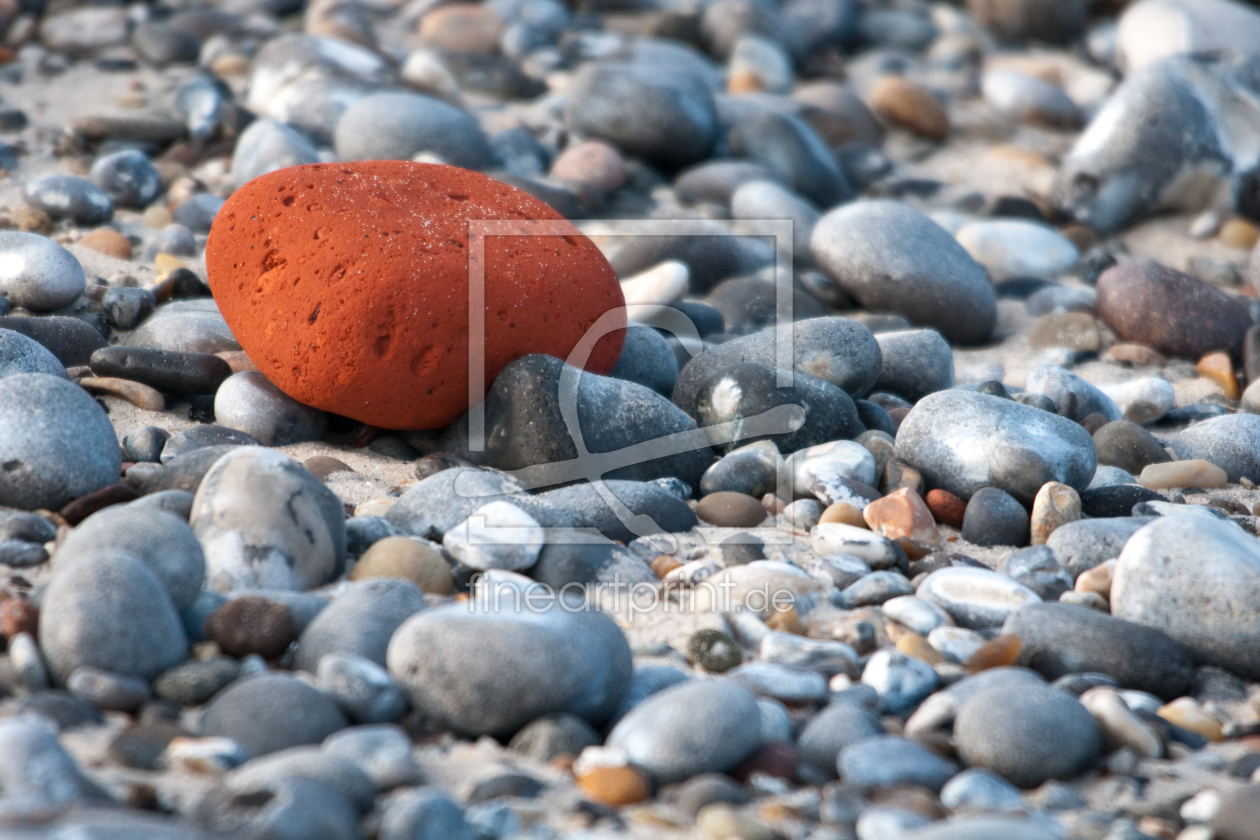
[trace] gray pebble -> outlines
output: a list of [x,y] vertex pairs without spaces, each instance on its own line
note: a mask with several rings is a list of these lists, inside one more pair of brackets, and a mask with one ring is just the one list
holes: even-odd
[[956,765],[915,742],[893,735],[878,735],[853,743],[842,750],[837,761],[839,776],[846,783],[865,790],[915,785],[938,791],[959,769]]
[[294,657],[294,667],[316,674],[322,658],[330,654],[352,654],[369,660],[381,666],[385,666],[387,646],[396,629],[408,618],[425,607],[424,594],[410,581],[392,578],[379,578],[354,582],[314,618],[300,635]]
[[1060,595],[1073,589],[1074,579],[1071,573],[1058,561],[1055,551],[1044,545],[1022,548],[1014,552],[1001,562],[996,571],[1029,588],[1045,601],[1058,601]]
[[262,374],[256,371],[245,371],[230,375],[216,390],[214,406],[216,420],[224,426],[246,432],[265,446],[279,446],[322,439],[327,425],[325,412],[305,406],[283,393]]
[[132,712],[150,697],[149,686],[142,680],[123,676],[89,666],[81,666],[73,671],[67,681],[67,690],[75,697],[103,710]]
[[59,309],[72,303],[82,295],[86,287],[86,276],[77,259],[66,249],[47,237],[30,232],[2,231],[0,237],[0,292],[12,306],[20,306],[37,312]]
[[333,701],[295,677],[280,673],[274,673],[238,682],[218,695],[207,707],[201,723],[202,735],[233,738],[252,758],[296,746],[317,743],[348,724]]
[[366,725],[351,727],[337,732],[325,739],[321,747],[324,751],[351,761],[366,773],[380,791],[384,791],[418,782],[421,772],[412,755],[412,743],[405,731],[395,725]]
[[157,168],[142,151],[134,149],[127,149],[99,157],[92,166],[89,177],[96,185],[113,199],[116,205],[131,208],[144,208],[157,198],[162,189],[161,176]]
[[319,162],[318,152],[307,138],[289,126],[271,119],[261,119],[253,122],[238,138],[232,157],[231,172],[234,183],[239,186],[253,179],[282,168]]
[[66,378],[65,367],[53,354],[36,341],[12,330],[0,329],[0,378],[20,374],[44,374],[55,377]]
[[950,389],[955,386],[953,353],[948,343],[934,330],[880,332],[875,336],[881,350],[882,360],[879,377],[873,390],[891,392],[913,403],[934,392]]
[[639,325],[630,325],[627,330],[623,349],[616,365],[608,375],[615,378],[637,383],[667,396],[672,392],[678,373],[678,362],[667,341],[655,329]]
[[27,204],[46,213],[54,220],[66,219],[79,226],[95,226],[110,221],[114,212],[114,201],[108,194],[87,179],[70,175],[51,175],[29,181],[22,190],[22,196]]
[[469,114],[441,100],[408,92],[382,92],[369,95],[350,106],[337,124],[335,147],[340,158],[347,161],[372,160],[409,160],[421,153],[435,155],[445,163],[471,169],[485,168],[493,162],[493,155],[486,137],[477,123]]

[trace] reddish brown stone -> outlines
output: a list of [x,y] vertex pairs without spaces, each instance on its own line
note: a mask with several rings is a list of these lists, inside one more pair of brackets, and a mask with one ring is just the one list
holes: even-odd
[[[546,205],[525,193],[479,174],[454,167],[398,161],[373,161],[350,164],[316,164],[279,170],[251,181],[232,195],[217,216],[206,249],[209,282],[222,315],[252,361],[280,390],[304,403],[385,429],[445,428],[468,407],[468,344],[469,220],[546,220],[558,222],[564,235],[485,237],[485,346],[472,349],[484,358],[487,387],[504,365],[529,353],[544,353],[564,359],[601,315],[624,304],[617,277],[595,245]],[[598,341],[585,369],[606,374],[618,360],[624,331],[616,330]],[[612,326],[625,327],[624,314]]]
[[1103,273],[1097,283],[1097,312],[1121,338],[1149,346],[1164,354],[1197,360],[1213,351],[1225,351],[1235,358],[1240,356],[1244,336],[1252,322],[1247,308],[1231,296],[1201,280],[1150,261],[1135,261],[1116,266]]
[[297,637],[296,627],[291,613],[285,605],[254,596],[244,596],[228,601],[210,614],[205,623],[205,633],[227,655],[239,658],[255,653],[266,659],[272,659],[281,655]]
[[738,780],[745,781],[754,773],[760,773],[772,777],[791,780],[795,777],[799,758],[795,747],[790,743],[779,741],[762,743],[752,754],[731,771],[731,775]]
[[39,609],[23,595],[15,595],[0,603],[0,633],[7,639],[23,632],[33,635],[37,633],[39,618]]
[[870,529],[890,539],[906,538],[925,543],[939,543],[939,534],[934,517],[922,498],[912,489],[904,487],[878,500],[869,503],[863,512],[864,519]]
[[927,492],[925,500],[928,508],[938,523],[961,529],[966,505],[962,499],[943,489],[934,489]]

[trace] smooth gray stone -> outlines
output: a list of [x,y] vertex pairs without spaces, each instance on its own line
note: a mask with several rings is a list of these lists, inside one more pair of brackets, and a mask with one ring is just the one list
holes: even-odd
[[445,793],[434,787],[421,787],[410,790],[399,796],[388,800],[382,810],[379,834],[380,840],[472,840],[476,837],[465,819],[463,809]]
[[65,367],[50,351],[34,340],[22,334],[6,329],[0,329],[0,378],[21,374],[39,373],[66,379]]
[[1054,531],[1047,540],[1046,545],[1075,578],[1084,572],[1120,555],[1124,546],[1132,535],[1152,520],[1148,517],[1116,517],[1078,520],[1061,526]]
[[807,770],[820,780],[834,779],[837,774],[837,759],[844,748],[865,738],[886,733],[884,727],[876,715],[856,704],[844,703],[833,703],[825,707],[812,718],[801,733],[796,744],[802,770]]
[[302,404],[282,392],[262,374],[256,371],[243,371],[230,376],[219,385],[215,395],[214,408],[216,421],[224,426],[247,433],[265,446],[281,446],[296,443],[322,440],[327,427],[327,418],[324,412]]
[[142,209],[155,200],[162,190],[162,178],[157,168],[144,153],[136,149],[126,149],[99,157],[92,166],[89,177],[96,185],[113,199],[116,205],[131,208]]
[[[870,331],[857,322],[837,317],[826,317],[797,322],[791,325],[793,354],[790,363],[794,369],[837,386],[851,395],[866,393],[878,379],[882,358],[878,343]],[[776,329],[769,329],[710,347],[682,368],[672,395],[672,401],[690,414],[695,411],[695,403],[700,387],[717,371],[734,364],[759,364],[776,371]]]
[[1056,840],[1058,835],[1040,823],[1032,820],[1014,817],[978,816],[941,821],[927,827],[913,830],[904,835],[902,840]]
[[1154,694],[1168,701],[1186,694],[1194,675],[1194,664],[1189,650],[1160,631],[1111,616],[1093,609],[1061,603],[1027,605],[1007,619],[1003,626],[1003,633],[1017,635],[1022,642],[1016,664],[1031,668],[1052,681],[1073,673],[1101,673],[1114,677],[1120,686]]
[[1032,788],[1050,779],[1070,779],[1091,768],[1099,760],[1102,741],[1100,730],[1092,715],[1071,695],[1048,687],[1006,684],[987,688],[961,703],[954,725],[954,740],[960,757],[971,766],[985,767],[1021,787]]
[[393,682],[384,666],[355,654],[331,653],[322,657],[317,668],[318,688],[333,699],[354,722],[368,724],[388,723],[398,719],[407,711],[408,703],[400,688]]
[[1125,543],[1115,570],[1111,593],[1112,615],[1160,631],[1189,648],[1198,664],[1215,665],[1249,679],[1260,678],[1260,665],[1253,654],[1260,639],[1260,544],[1233,522],[1204,517],[1162,516],[1143,527]]
[[248,755],[255,757],[306,744],[317,744],[333,733],[347,727],[347,721],[333,701],[297,678],[277,671],[268,674],[239,681],[217,695],[206,708],[201,724],[201,733],[205,735],[231,738],[239,743]]
[[837,761],[840,779],[845,783],[866,790],[898,787],[908,785],[925,787],[938,792],[948,780],[958,772],[958,766],[915,742],[893,735],[877,735],[850,744],[842,750]]
[[111,197],[89,180],[77,176],[60,174],[41,177],[27,182],[22,190],[22,197],[27,204],[48,214],[54,221],[67,220],[74,224],[87,227],[103,224],[113,217],[114,203]]
[[408,92],[381,92],[365,96],[347,109],[337,124],[334,142],[339,158],[348,161],[375,160],[409,160],[421,153],[429,153],[452,165],[470,169],[480,169],[492,165],[494,158],[488,140],[475,119],[464,111],[439,99]]
[[882,359],[880,373],[872,390],[892,393],[914,402],[932,393],[953,388],[955,384],[953,353],[948,343],[936,330],[911,330],[877,333],[876,339],[880,346]]
[[146,564],[168,592],[176,610],[184,610],[190,606],[200,593],[205,576],[205,558],[200,544],[186,520],[175,514],[154,506],[111,506],[90,516],[74,528],[57,550],[54,561],[60,562],[106,550],[127,552]]
[[522,485],[506,473],[473,467],[454,467],[431,475],[409,488],[387,512],[385,518],[403,533],[422,537],[439,543],[447,532],[465,520],[479,508],[494,501],[508,501],[525,511],[546,528],[570,527],[572,523],[563,512],[546,502],[522,492]]
[[1027,376],[1025,392],[1046,396],[1054,403],[1057,414],[1078,422],[1091,414],[1101,414],[1109,423],[1121,419],[1121,413],[1114,401],[1100,390],[1080,377],[1062,368],[1052,365],[1043,365],[1032,369]]
[[734,681],[719,680],[693,680],[661,691],[644,700],[623,717],[608,736],[607,745],[623,749],[632,763],[646,771],[661,782],[680,781],[705,772],[723,772],[732,768],[755,750],[759,741],[758,728],[750,723],[759,719],[760,713],[753,695]]
[[426,607],[423,593],[410,581],[392,578],[380,578],[354,582],[311,621],[299,637],[294,657],[294,667],[315,673],[322,658],[331,653],[356,654],[384,667],[389,642],[396,629],[408,618]]
[[60,309],[76,301],[85,292],[86,276],[77,259],[65,248],[51,239],[36,233],[3,230],[0,234],[0,255],[3,259],[0,269],[0,292],[12,305],[38,312]]
[[272,782],[289,778],[306,778],[320,783],[337,792],[362,813],[371,810],[377,791],[376,785],[353,761],[315,745],[291,747],[253,758],[227,774],[218,785],[207,794],[207,799],[223,801],[244,794]]
[[[659,486],[650,482],[616,481],[603,481],[603,486],[634,515],[649,515],[657,526],[651,533],[687,532],[697,525],[697,519],[688,505]],[[586,482],[540,493],[537,498],[561,510],[569,516],[575,528],[594,528],[610,539],[628,543],[640,535],[631,531],[614,509],[610,507],[593,485]]]
[[929,485],[947,490],[967,500],[979,489],[991,486],[1005,491],[1029,507],[1042,485],[1049,481],[1060,481],[1079,491],[1086,489],[1096,469],[1096,452],[1092,438],[1084,428],[1068,419],[987,394],[955,389],[932,394],[917,403],[900,425],[896,440],[895,455],[919,470]]
[[113,427],[107,415],[87,392],[65,379],[38,373],[24,373],[0,378],[0,504],[25,509],[43,508],[57,510],[72,500],[117,481],[121,471],[122,456]]
[[62,365],[68,367],[88,364],[92,353],[107,345],[106,339],[87,322],[74,317],[54,316],[35,317],[0,316],[0,329],[19,333],[37,342],[53,354]]
[[130,346],[172,351],[214,353],[241,349],[212,300],[205,299],[175,301],[160,307],[121,343]]
[[630,325],[627,330],[622,351],[617,363],[608,376],[636,383],[668,396],[672,391],[678,375],[678,361],[668,342],[655,329],[639,325]]
[[599,612],[571,612],[554,603],[541,611],[517,603],[521,591],[489,584],[466,604],[426,610],[410,618],[395,632],[387,652],[388,670],[419,712],[464,735],[510,735],[530,721],[549,713],[569,712],[597,726],[603,724],[621,704],[631,677],[631,654],[624,636],[608,616]]
[[815,263],[868,310],[903,314],[914,324],[936,328],[950,343],[979,344],[990,340],[996,321],[996,300],[985,271],[946,231],[922,213],[900,202],[885,200],[863,200],[833,210],[818,221],[810,242]]
[[413,758],[411,740],[401,727],[386,724],[349,727],[326,738],[321,747],[325,751],[353,762],[365,772],[381,792],[416,783],[420,779],[421,771]]
[[198,822],[215,831],[218,838],[228,831],[245,836],[296,838],[304,840],[357,840],[359,836],[357,810],[339,792],[316,780],[299,776],[290,776],[282,779],[260,779],[249,789],[229,798],[207,797],[198,805],[197,814]]
[[810,236],[821,215],[814,205],[776,180],[762,180],[748,181],[735,189],[730,199],[732,217],[736,219],[789,219],[792,223],[792,239],[793,261],[807,263],[810,259]]
[[237,140],[232,156],[231,173],[234,184],[240,186],[253,179],[283,168],[319,162],[318,152],[306,137],[287,125],[270,119],[259,119],[250,124]]
[[1260,415],[1238,413],[1214,418],[1197,423],[1170,437],[1171,446],[1180,460],[1197,459],[1208,460],[1225,470],[1230,482],[1237,482],[1243,477],[1260,480]]
[[6,757],[0,764],[0,786],[5,792],[5,797],[20,822],[24,799],[41,823],[48,815],[39,811],[67,809],[73,805],[110,804],[109,795],[83,774],[72,757],[59,743],[55,729],[46,722],[37,717],[15,717],[0,721],[0,753]]
[[1062,594],[1072,590],[1074,585],[1074,577],[1058,560],[1053,550],[1044,545],[1026,547],[1015,551],[999,564],[997,571],[1024,585],[1033,591],[1045,601],[1057,602]]
[[41,600],[39,643],[55,682],[63,685],[77,667],[88,666],[147,681],[188,658],[188,643],[180,618],[163,585],[148,565],[130,553],[104,549],[58,561]]

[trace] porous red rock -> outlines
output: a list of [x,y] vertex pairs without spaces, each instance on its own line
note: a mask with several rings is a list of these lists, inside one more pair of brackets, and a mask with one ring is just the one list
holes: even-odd
[[[210,232],[206,253],[209,282],[220,311],[250,359],[279,389],[300,402],[380,427],[398,429],[441,428],[452,422],[468,407],[469,317],[468,220],[557,220],[565,227],[561,235],[485,237],[485,336],[484,355],[487,388],[501,367],[522,356],[538,352],[565,358],[600,315],[624,304],[617,277],[596,246],[537,198],[477,173],[448,166],[397,161],[371,161],[351,164],[314,164],[275,171],[245,184],[226,201]],[[618,329],[599,340],[584,368],[601,375],[613,369],[625,334]],[[625,327],[624,313],[614,326]]]

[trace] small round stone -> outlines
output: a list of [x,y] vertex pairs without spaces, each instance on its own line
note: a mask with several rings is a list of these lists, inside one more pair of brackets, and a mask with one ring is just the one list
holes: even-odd
[[705,629],[696,632],[688,641],[687,648],[688,656],[697,666],[714,673],[722,673],[743,664],[743,655],[734,640],[729,634],[716,629]]
[[959,529],[963,527],[967,503],[953,494],[941,489],[932,489],[926,494],[925,501],[934,518],[942,524]]
[[161,192],[161,177],[157,168],[144,153],[134,149],[129,149],[102,156],[93,164],[89,176],[94,184],[111,196],[116,205],[131,208],[143,208],[153,202]]
[[297,637],[296,627],[289,609],[285,605],[257,597],[245,596],[230,600],[216,610],[206,619],[204,631],[209,638],[219,644],[220,649],[228,655],[239,659],[255,653],[265,659],[274,659],[284,652]]
[[487,139],[474,119],[459,108],[437,99],[413,93],[383,92],[365,97],[349,108],[338,123],[335,144],[339,157],[348,161],[410,160],[422,153],[437,156],[442,162],[468,169],[485,168],[493,159]]
[[13,305],[36,311],[54,310],[69,305],[82,295],[86,287],[86,276],[77,259],[67,250],[47,237],[34,233],[3,231],[0,235],[0,293]]
[[130,260],[132,256],[132,244],[126,237],[117,231],[107,227],[102,227],[90,232],[81,238],[77,244],[82,247],[122,260]]
[[415,538],[400,536],[389,536],[376,542],[362,555],[348,577],[353,580],[364,580],[374,578],[400,578],[411,581],[423,592],[444,595],[452,594],[454,587],[454,581],[449,564],[433,544]]
[[242,372],[230,375],[216,388],[214,405],[216,421],[227,427],[245,432],[266,446],[277,446],[322,439],[328,423],[324,412],[301,404],[282,392],[260,372]]
[[747,494],[727,491],[723,491],[710,494],[702,498],[696,506],[695,513],[698,518],[711,524],[723,527],[751,527],[761,524],[767,516],[766,510],[757,499]]
[[113,217],[114,203],[111,197],[89,180],[72,175],[51,175],[28,182],[22,192],[23,199],[32,207],[45,213],[54,220],[65,219],[82,226],[92,226],[106,223]]
[[949,114],[936,96],[925,88],[899,76],[885,76],[877,82],[870,95],[871,108],[879,115],[894,125],[931,140],[944,141],[949,137],[951,126]]
[[983,488],[974,494],[967,504],[962,527],[962,536],[964,540],[983,546],[1011,545],[1022,546],[1028,543],[1030,532],[1030,518],[1028,513],[1016,499],[998,488]]
[[331,699],[295,677],[285,674],[273,673],[238,682],[218,695],[205,711],[201,724],[202,735],[230,738],[238,742],[249,756],[254,757],[305,744],[317,744],[333,733],[346,727],[347,720]]

